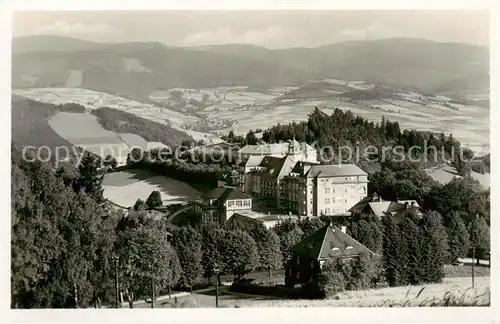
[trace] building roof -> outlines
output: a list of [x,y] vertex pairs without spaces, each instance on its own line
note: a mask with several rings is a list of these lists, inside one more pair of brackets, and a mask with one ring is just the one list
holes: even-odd
[[287,152],[288,150],[288,143],[271,143],[273,144],[251,145],[247,145],[240,149],[240,153],[245,154],[261,154],[265,155],[276,154],[283,154]]
[[265,156],[263,155],[251,155],[246,160],[241,163],[240,162],[240,166],[249,167],[255,167],[260,165]]
[[336,257],[348,257],[357,256],[361,254],[374,254],[372,251],[336,227],[328,225],[326,225],[290,248],[290,251],[300,256],[305,256],[312,259],[319,260],[330,259]]
[[313,165],[307,174],[308,177],[327,177],[348,176],[362,176],[368,174],[357,166],[353,164],[337,164],[335,165]]
[[267,156],[264,157],[259,165],[260,167],[265,168],[261,172],[265,175],[271,178],[276,179],[281,179],[287,175],[289,175],[296,163],[296,161],[291,157],[287,156],[281,157],[277,157]]
[[288,148],[290,149],[297,148],[301,149],[304,147],[302,146],[301,146],[299,142],[295,140],[295,138],[289,143]]
[[295,139],[290,142],[274,143],[269,144],[253,145],[247,145],[240,149],[240,154],[253,154],[255,155],[260,154],[264,155],[281,154],[286,154],[288,151],[290,145],[292,145],[292,148],[296,146],[301,148],[304,151],[315,151],[315,148],[305,142],[298,143]]
[[201,197],[205,199],[213,199],[220,200],[221,202],[229,200],[245,199],[249,199],[253,198],[249,195],[234,188],[220,187],[218,187],[204,193]]
[[364,211],[363,210],[369,205],[370,202],[374,202],[373,197],[369,196],[367,196],[358,202],[347,211],[352,213]]

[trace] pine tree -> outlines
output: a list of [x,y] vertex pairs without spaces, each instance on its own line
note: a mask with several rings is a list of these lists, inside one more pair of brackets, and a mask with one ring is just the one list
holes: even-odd
[[402,243],[401,247],[401,251],[407,253],[407,255],[400,255],[400,261],[404,268],[404,277],[407,278],[409,284],[415,285],[421,282],[424,269],[422,269],[422,262],[421,231],[417,224],[415,224],[411,217],[406,217],[398,224],[401,232],[401,239]]
[[385,277],[390,286],[399,286],[407,283],[405,276],[405,270],[404,268],[407,261],[406,246],[404,246],[401,237],[400,231],[395,221],[392,217],[383,217],[384,232],[383,249]]
[[74,182],[74,190],[78,193],[81,189],[88,195],[98,202],[104,201],[102,183],[104,174],[100,168],[100,159],[96,156],[90,152],[86,151],[83,156],[81,160],[80,165],[78,165],[78,175]]
[[147,205],[142,199],[138,199],[135,203],[133,207],[134,211],[136,211],[145,210],[147,207]]
[[451,212],[448,228],[448,243],[449,247],[448,252],[449,256],[449,260],[452,264],[460,258],[466,257],[470,244],[469,237],[469,233],[461,217],[459,212]]
[[422,279],[423,282],[440,282],[444,276],[444,264],[448,259],[448,240],[446,230],[442,224],[442,220],[440,214],[436,212],[429,212],[422,217],[421,224],[421,228],[422,232],[421,237],[422,261],[421,259]]
[[147,205],[149,209],[153,209],[162,205],[163,203],[160,192],[155,190],[156,191],[152,191],[146,201],[146,205]]
[[479,265],[479,260],[486,258],[486,254],[490,251],[490,229],[488,225],[483,217],[475,217],[469,226],[471,227],[470,231],[471,235],[471,244],[475,249],[475,257]]

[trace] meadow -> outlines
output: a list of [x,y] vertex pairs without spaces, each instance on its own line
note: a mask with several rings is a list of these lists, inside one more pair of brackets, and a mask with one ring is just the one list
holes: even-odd
[[51,128],[61,137],[65,139],[75,146],[79,146],[93,153],[103,157],[109,154],[116,158],[118,164],[125,164],[128,154],[135,146],[145,150],[151,149],[155,147],[164,147],[163,143],[149,142],[136,134],[117,133],[106,130],[100,125],[96,117],[88,113],[77,113],[59,112],[51,117],[48,122]]
[[184,203],[190,200],[199,198],[200,193],[198,191],[187,184],[170,178],[154,174],[144,170],[128,170],[119,172],[109,173],[105,176],[102,184],[104,191],[104,197],[112,202],[125,208],[133,206],[137,199],[146,200],[150,193],[155,190],[160,191],[164,205],[179,203]]

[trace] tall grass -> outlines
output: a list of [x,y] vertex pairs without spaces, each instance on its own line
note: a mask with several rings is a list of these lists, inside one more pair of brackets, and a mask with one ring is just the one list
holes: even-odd
[[399,302],[389,299],[377,305],[373,305],[376,307],[465,307],[490,306],[490,294],[491,296],[490,288],[487,288],[486,291],[478,295],[468,293],[473,288],[469,288],[462,293],[454,294],[449,291],[445,293],[443,297],[439,298],[436,297],[419,300],[420,295],[424,291],[426,287],[423,287],[416,296],[414,299],[408,299],[408,297],[410,290],[408,290],[403,301]]

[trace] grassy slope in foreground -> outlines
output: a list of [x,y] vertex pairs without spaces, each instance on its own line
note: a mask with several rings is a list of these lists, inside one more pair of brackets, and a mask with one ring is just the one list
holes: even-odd
[[[471,278],[444,278],[443,283],[418,286],[394,287],[361,291],[350,291],[339,294],[339,299],[311,300],[300,300],[278,299],[266,296],[239,294],[228,292],[229,287],[221,287],[220,307],[227,307],[326,307],[354,307],[395,306],[429,306],[433,301],[442,306],[449,293],[453,296],[451,301],[459,302],[457,306],[477,305],[486,306],[490,304],[490,277],[475,278],[475,288],[471,290]],[[184,297],[178,297],[178,302],[186,307],[215,307],[215,291],[195,293]],[[157,302],[155,307],[172,307],[167,301]],[[148,304],[137,304],[139,308],[152,306]]]

